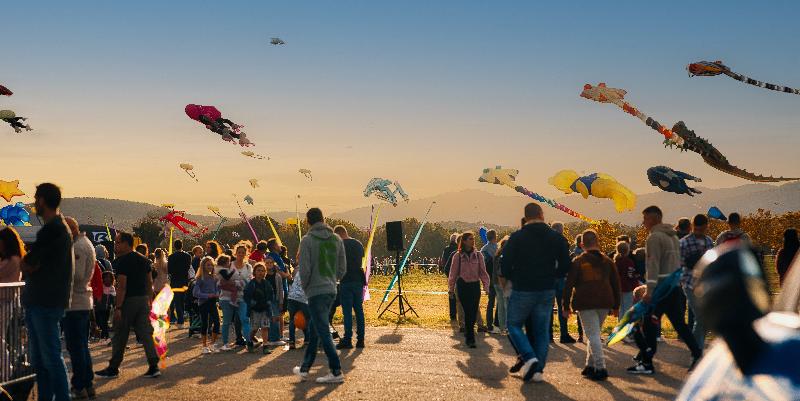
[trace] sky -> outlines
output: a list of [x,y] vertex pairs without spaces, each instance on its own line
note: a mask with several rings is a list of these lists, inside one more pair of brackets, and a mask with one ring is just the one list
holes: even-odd
[[[89,196],[175,204],[181,209],[207,214],[206,205],[215,205],[231,216],[237,208],[233,199],[249,194],[256,200],[250,211],[293,210],[299,193],[301,207],[316,205],[335,212],[371,204],[361,193],[370,177],[385,177],[399,181],[413,199],[471,188],[512,195],[509,189],[476,182],[483,168],[498,165],[521,170],[517,182],[546,196],[559,196],[546,180],[559,169],[609,173],[636,193],[653,192],[644,172],[649,166],[666,165],[700,177],[707,188],[731,187],[748,183],[707,166],[696,154],[664,149],[657,133],[615,107],[579,98],[583,84],[603,82],[628,91],[627,100],[668,127],[679,120],[716,145],[734,165],[768,175],[800,176],[797,154],[800,97],[749,86],[725,77],[689,78],[685,66],[696,60],[722,60],[738,72],[768,82],[800,87],[800,27],[788,17],[800,14],[799,2],[529,2],[418,1],[398,2],[136,1],[44,1],[6,3],[0,34],[8,42],[0,64],[0,82],[16,93],[0,100],[0,109],[13,109],[36,129],[21,135],[4,126],[0,130],[0,180],[20,179],[22,189],[32,195],[36,184],[50,180],[62,186],[65,197]],[[229,119],[243,124],[256,152],[271,156],[270,160],[252,160],[183,114],[188,103],[215,105]],[[177,164],[193,163],[199,183],[186,176]],[[313,171],[313,182],[297,172],[303,167]],[[281,37],[287,45],[270,46],[270,37]],[[261,188],[250,188],[249,178],[258,178]]]

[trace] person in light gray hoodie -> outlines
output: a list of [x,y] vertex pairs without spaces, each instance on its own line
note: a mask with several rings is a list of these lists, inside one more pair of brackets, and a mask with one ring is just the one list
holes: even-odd
[[329,362],[330,374],[316,379],[317,383],[344,383],[344,376],[341,370],[341,364],[329,331],[328,314],[337,292],[337,282],[346,274],[346,258],[344,245],[340,237],[334,234],[333,229],[324,222],[322,211],[317,208],[310,208],[306,215],[310,230],[301,240],[299,250],[299,274],[303,290],[308,299],[310,314],[308,346],[301,366],[296,366],[292,371],[303,380],[307,379],[309,371],[315,359],[320,340]]

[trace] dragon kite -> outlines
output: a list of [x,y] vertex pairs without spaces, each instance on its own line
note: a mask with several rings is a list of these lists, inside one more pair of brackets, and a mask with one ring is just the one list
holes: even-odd
[[[366,198],[374,194],[377,198],[390,203],[394,206],[397,206],[398,202],[397,195],[407,202],[409,201],[409,197],[397,181],[392,182],[391,180],[376,177],[371,179],[366,186],[363,193]],[[393,184],[394,189],[390,188]]]
[[721,61],[710,62],[708,61],[699,61],[686,66],[690,77],[697,76],[706,77],[724,74],[738,81],[746,83],[755,86],[775,91],[793,94],[800,95],[800,89],[768,83],[753,79],[743,75],[734,72]]
[[691,151],[700,155],[707,164],[725,173],[754,182],[770,182],[793,181],[800,178],[792,178],[765,176],[746,171],[729,163],[724,155],[707,140],[698,136],[681,121],[675,124],[672,129],[668,129],[623,100],[627,91],[620,89],[607,87],[605,83],[600,83],[596,86],[586,84],[580,96],[597,102],[614,104],[621,108],[627,113],[635,116],[663,135],[665,139],[664,144],[669,147],[675,147],[683,151]]

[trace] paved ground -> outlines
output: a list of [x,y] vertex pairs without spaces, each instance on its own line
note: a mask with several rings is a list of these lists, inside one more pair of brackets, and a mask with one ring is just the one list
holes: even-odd
[[[556,345],[551,347],[544,383],[523,384],[520,378],[507,375],[507,369],[513,361],[513,351],[505,336],[488,336],[478,339],[478,349],[465,349],[452,331],[399,327],[375,327],[367,330],[367,349],[340,352],[347,382],[341,385],[317,385],[312,379],[327,373],[326,357],[321,352],[311,373],[312,380],[301,382],[291,372],[292,367],[299,364],[304,350],[284,351],[278,348],[272,355],[250,354],[242,351],[201,356],[197,339],[186,339],[186,330],[170,332],[171,349],[164,375],[157,379],[140,378],[145,370],[142,347],[128,350],[120,378],[112,380],[96,379],[99,399],[155,400],[313,400],[330,399],[353,400],[523,400],[666,400],[674,398],[686,374],[689,354],[683,345],[670,339],[660,347],[656,366],[659,371],[654,377],[630,376],[623,372],[631,363],[634,347],[620,343],[607,352],[611,377],[607,382],[597,383],[581,378],[579,370],[583,367],[585,345]],[[110,347],[93,345],[93,358],[96,370],[105,367],[110,353]]]

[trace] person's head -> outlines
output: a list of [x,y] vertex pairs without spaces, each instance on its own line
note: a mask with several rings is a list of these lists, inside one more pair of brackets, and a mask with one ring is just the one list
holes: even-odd
[[474,251],[474,244],[475,240],[474,233],[470,231],[465,231],[467,232],[462,233],[458,241],[458,252],[468,253]]
[[256,244],[256,250],[260,252],[264,253],[268,252],[269,248],[267,241],[262,241],[264,240],[260,241]]
[[95,245],[95,251],[96,257],[98,260],[103,259],[108,259],[109,256],[108,251],[104,245],[100,244],[99,243],[96,247]]
[[35,202],[36,213],[38,216],[45,217],[56,214],[61,201],[61,189],[53,183],[42,183],[36,187],[36,191],[34,196]]
[[64,220],[66,224],[72,235],[73,239],[79,236],[80,232],[79,229],[79,225],[77,221],[77,220],[72,217],[64,217]]
[[234,253],[234,255],[235,259],[239,262],[243,261],[247,256],[247,249],[245,245],[240,243],[235,246]]
[[207,255],[216,258],[222,254],[222,250],[220,245],[217,241],[213,240],[211,240],[206,242],[206,248],[205,250]]
[[630,244],[627,242],[622,241],[618,241],[616,245],[616,248],[615,259],[617,259],[628,256],[628,255],[630,251]]
[[278,242],[276,238],[271,238],[266,242],[267,248],[270,252],[279,253],[281,249],[281,247]]
[[178,239],[180,240],[175,240],[173,245],[176,252],[182,251],[183,245],[183,244],[182,240]]
[[582,248],[582,234],[577,234],[575,238],[575,243],[576,247]]
[[616,237],[616,241],[619,242],[625,242],[629,244],[630,246],[631,241],[629,236],[627,235],[620,235]]
[[498,248],[496,255],[496,256],[500,256],[504,247],[508,241],[510,237],[507,235],[506,235],[499,241]]
[[543,211],[542,207],[536,203],[528,203],[524,209],[524,218],[526,223],[533,221],[544,221]]
[[4,227],[0,232],[0,259],[7,259],[13,256],[16,256],[21,258],[25,256],[25,250],[24,245],[16,230],[11,227]]
[[643,225],[648,231],[657,225],[662,223],[663,213],[658,206],[653,205],[646,208],[642,211],[643,219]]
[[228,255],[222,254],[223,255],[219,255],[216,259],[216,265],[223,268],[230,266],[231,260],[231,259]]
[[787,250],[796,249],[800,248],[800,238],[798,238],[798,230],[794,228],[789,228],[784,231],[783,236],[784,239],[783,244],[783,248]]
[[147,244],[145,243],[144,243],[137,245],[135,248],[136,251],[144,256],[149,256],[149,248]]
[[198,270],[196,274],[196,279],[202,279],[208,277],[213,278],[214,274],[215,262],[213,257],[206,256],[201,259]]
[[154,252],[154,254],[156,261],[165,261],[166,259],[166,252],[164,249],[160,248],[156,248]]
[[109,271],[106,271],[102,272],[102,281],[104,286],[109,287],[113,286],[115,283],[115,278],[113,272]]
[[563,236],[564,230],[564,225],[562,222],[558,221],[555,221],[551,223],[551,229],[552,229]]
[[341,239],[345,239],[349,238],[349,235],[347,230],[345,226],[341,225],[336,225],[334,228],[334,233],[336,233]]
[[313,225],[324,221],[323,213],[322,213],[321,209],[317,208],[311,208],[307,211],[306,215],[306,219],[309,225]]
[[260,281],[264,280],[267,274],[267,269],[266,265],[262,262],[258,262],[253,268],[253,272],[255,280]]
[[280,248],[280,256],[284,258],[288,258],[288,248],[286,247],[281,245]]
[[599,238],[597,232],[591,229],[584,230],[581,235],[582,237],[582,248],[585,250],[600,250],[599,243]]
[[114,243],[114,251],[116,255],[123,255],[132,252],[133,250],[134,239],[132,234],[125,232],[121,231],[117,231]]
[[192,249],[192,252],[193,256],[200,258],[201,257],[204,255],[204,251],[203,247],[199,245],[195,245]]
[[486,232],[487,240],[491,243],[496,243],[497,241],[497,234],[496,230],[492,229],[491,229]]
[[450,244],[456,244],[457,241],[459,236],[459,233],[452,233],[450,236]]
[[695,235],[702,236],[706,235],[708,229],[708,225],[709,221],[707,216],[704,214],[698,214],[693,217],[692,224],[692,231]]
[[266,267],[267,273],[270,274],[274,274],[276,270],[276,262],[273,258],[269,257],[265,257],[263,263]]
[[692,228],[692,221],[685,217],[683,217],[678,220],[677,226],[676,224],[675,230],[679,232],[680,233],[688,233]]
[[741,216],[738,212],[733,212],[728,215],[728,224],[731,229],[736,229],[740,227],[741,223]]

